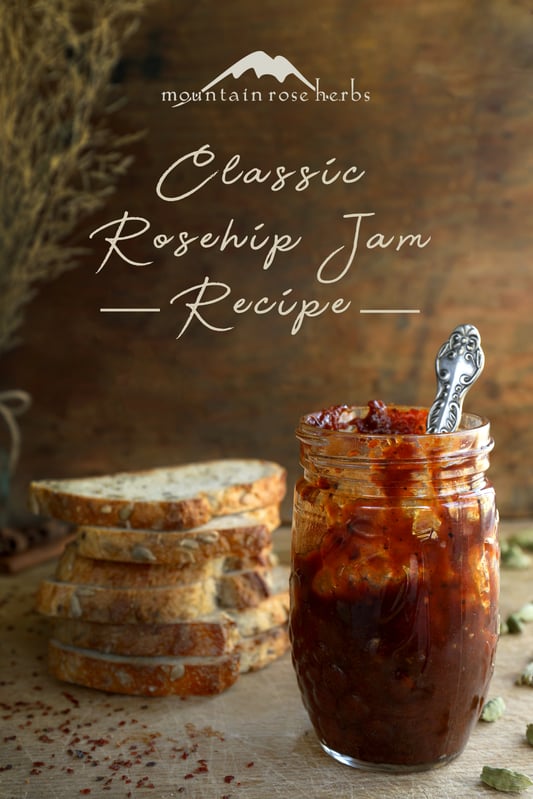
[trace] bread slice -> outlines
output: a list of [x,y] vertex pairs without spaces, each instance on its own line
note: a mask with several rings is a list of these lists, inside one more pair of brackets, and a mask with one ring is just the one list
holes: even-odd
[[246,608],[239,610],[227,608],[224,613],[237,624],[239,634],[243,637],[251,637],[261,633],[268,629],[287,623],[289,613],[290,603],[289,592],[287,588],[288,582],[288,569],[284,567],[279,567],[280,574],[274,576],[274,594],[264,599],[253,608]]
[[113,693],[147,696],[164,696],[173,694],[183,696],[206,696],[218,694],[232,686],[239,676],[240,656],[235,652],[211,658],[189,657],[132,657],[109,654],[68,646],[53,639],[48,644],[48,667],[51,674],[60,680]]
[[283,499],[286,489],[286,470],[277,463],[255,459],[222,459],[149,470],[94,477],[66,480],[36,481],[30,485],[30,501],[34,512],[80,525],[111,526],[125,528],[177,531],[205,524],[212,517],[236,513],[278,503]]
[[76,618],[104,623],[119,624],[143,623],[148,624],[162,624],[180,620],[192,619],[200,615],[209,614],[217,609],[216,594],[216,581],[213,577],[206,580],[188,585],[142,589],[130,588],[114,588],[89,585],[81,585],[53,580],[45,580],[40,583],[36,601],[36,611],[44,615],[63,618]]
[[258,606],[264,598],[272,595],[280,581],[279,571],[284,571],[287,567],[277,567],[270,569],[226,573],[217,578],[211,577],[194,583],[146,588],[129,588],[79,584],[54,580],[43,580],[39,587],[36,600],[36,611],[47,616],[80,619],[102,623],[119,624],[143,623],[148,624],[163,624],[190,620],[209,614],[222,607],[230,606],[235,609]]
[[253,636],[242,638],[236,648],[239,655],[239,673],[253,672],[263,668],[280,657],[289,649],[290,643],[287,623],[264,631]]
[[83,525],[78,528],[77,541],[79,554],[97,559],[114,560],[126,562],[169,564],[181,566],[204,562],[208,559],[224,556],[246,557],[257,556],[272,543],[272,532],[281,524],[279,506],[275,504],[241,514],[234,514],[216,518],[196,528],[183,531],[171,531],[131,530],[119,528]]
[[117,624],[90,622],[79,619],[54,618],[53,636],[58,642],[72,647],[95,650],[99,652],[138,657],[177,656],[215,657],[234,651],[240,640],[237,623],[224,613],[218,611],[205,617],[188,621],[163,624]]
[[178,695],[185,696],[206,696],[218,694],[232,686],[240,674],[259,670],[283,655],[289,648],[288,628],[286,624],[240,641],[233,651],[217,656],[196,657],[166,656],[148,657],[111,654],[65,644],[54,638],[49,641],[48,652],[48,667],[51,674],[60,680],[104,691],[131,695],[154,696]]
[[101,623],[69,618],[55,618],[53,622],[53,637],[61,643],[83,649],[91,649],[106,653],[133,656],[218,656],[234,650],[243,641],[250,642],[273,628],[286,627],[289,609],[289,592],[278,574],[278,592],[263,600],[255,607],[242,610],[217,611],[207,616],[187,621],[164,624],[119,624]]
[[222,608],[242,609],[256,606],[264,599],[272,595],[274,579],[272,569],[253,569],[223,574],[217,579],[217,598],[218,606]]
[[214,558],[189,564],[174,565],[147,563],[128,563],[90,558],[79,554],[78,542],[74,541],[66,547],[58,562],[55,573],[55,579],[64,582],[120,588],[148,588],[193,583],[212,577],[220,577],[226,572],[237,572],[253,569],[265,569],[274,566],[275,557],[272,552],[272,547],[266,547],[258,555],[239,557],[230,556]]

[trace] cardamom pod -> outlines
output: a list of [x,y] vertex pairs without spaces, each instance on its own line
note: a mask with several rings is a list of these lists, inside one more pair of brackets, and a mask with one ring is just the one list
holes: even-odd
[[533,686],[533,662],[529,662],[526,666],[521,674],[517,679],[515,684],[520,685],[524,685]]
[[532,725],[531,723],[527,725],[526,730],[526,739],[529,744],[533,746],[533,723]]
[[487,766],[483,766],[481,774],[481,779],[483,783],[502,792],[517,793],[521,792],[533,785],[533,781],[525,774],[505,768],[500,768]]
[[480,720],[487,722],[493,722],[502,717],[505,710],[505,704],[504,700],[500,695],[487,701],[483,707],[480,717]]
[[509,633],[513,634],[522,633],[524,628],[523,620],[520,617],[519,612],[511,613],[506,620],[507,629]]

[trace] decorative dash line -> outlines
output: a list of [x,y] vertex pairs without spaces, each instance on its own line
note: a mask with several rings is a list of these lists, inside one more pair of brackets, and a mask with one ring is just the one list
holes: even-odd
[[110,312],[129,313],[144,312],[148,313],[155,312],[159,312],[162,310],[160,308],[146,307],[148,308],[136,307],[129,308],[111,307],[102,307],[99,312]]
[[360,314],[420,314],[420,309],[360,309]]

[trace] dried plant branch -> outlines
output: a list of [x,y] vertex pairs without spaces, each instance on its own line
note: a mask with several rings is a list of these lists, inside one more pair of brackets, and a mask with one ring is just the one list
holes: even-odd
[[82,250],[66,243],[80,219],[101,207],[132,160],[123,150],[138,136],[116,136],[109,127],[108,121],[112,108],[112,75],[124,42],[136,29],[140,15],[150,0],[3,0],[0,16],[0,235],[0,353],[18,344],[17,332],[23,322],[24,308],[36,292],[38,285],[75,266]]

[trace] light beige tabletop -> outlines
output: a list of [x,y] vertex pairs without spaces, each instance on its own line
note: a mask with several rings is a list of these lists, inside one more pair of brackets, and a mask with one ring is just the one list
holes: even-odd
[[[505,766],[533,775],[533,748],[524,741],[526,724],[533,721],[533,689],[514,682],[533,654],[533,622],[521,634],[501,636],[490,696],[502,695],[506,704],[505,716],[493,723],[479,722],[462,757],[442,769],[417,774],[397,776],[368,773],[337,764],[322,753],[302,705],[288,654],[261,672],[241,676],[232,688],[220,696],[205,699],[145,698],[111,695],[59,682],[46,675],[47,623],[32,612],[33,597],[39,581],[53,572],[53,561],[16,576],[0,576],[0,628],[2,636],[0,663],[0,799],[73,799],[78,796],[168,799],[182,797],[248,799],[343,799],[348,797],[426,799],[467,799],[502,795],[482,785],[479,776],[483,765]],[[501,612],[504,617],[533,597],[533,568],[522,570],[502,570]],[[276,533],[282,560],[288,557],[289,537],[287,529]],[[526,520],[503,524],[503,534],[532,525]]]

